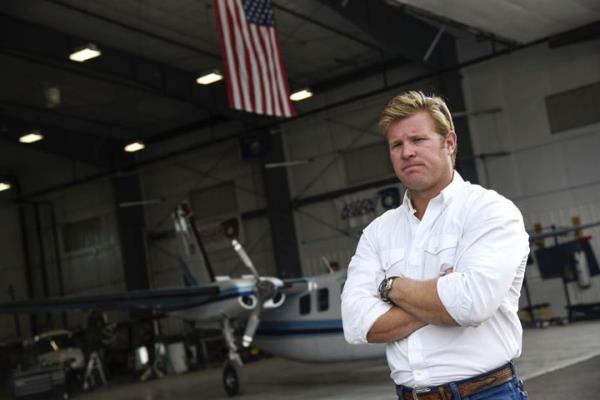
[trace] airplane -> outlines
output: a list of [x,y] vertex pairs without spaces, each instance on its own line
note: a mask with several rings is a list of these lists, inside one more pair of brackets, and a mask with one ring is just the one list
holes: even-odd
[[346,276],[346,270],[334,271],[318,276],[287,279],[259,275],[253,263],[242,246],[236,239],[231,240],[233,248],[251,274],[236,278],[215,276],[197,230],[191,209],[183,202],[173,213],[175,229],[182,237],[186,254],[197,249],[212,282],[199,285],[185,261],[179,258],[188,287],[144,290],[102,295],[62,297],[5,302],[0,304],[0,313],[59,312],[77,310],[153,310],[166,315],[192,322],[198,328],[220,328],[228,350],[222,376],[224,389],[229,396],[241,395],[247,387],[247,378],[240,355],[239,341],[235,336],[234,324],[246,324],[241,340],[241,347],[247,348],[254,342],[260,349],[274,356],[305,362],[333,362],[384,357],[385,345],[354,346],[347,343],[344,338],[341,317],[341,293]]

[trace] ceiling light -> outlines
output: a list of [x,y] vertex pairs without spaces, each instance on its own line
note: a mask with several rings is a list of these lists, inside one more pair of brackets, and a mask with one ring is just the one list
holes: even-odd
[[20,143],[27,143],[27,144],[36,142],[42,140],[44,137],[41,132],[37,131],[35,131],[24,135],[19,138]]
[[11,187],[11,185],[9,183],[5,182],[0,182],[0,191],[5,191],[10,189]]
[[141,150],[145,148],[145,145],[141,142],[137,141],[139,142],[134,142],[129,144],[124,147],[124,150],[127,152],[136,152]]
[[300,160],[296,160],[280,162],[267,163],[263,166],[268,169],[284,167],[294,166],[306,164],[310,162],[312,160],[308,159],[304,159]]
[[84,62],[91,59],[95,58],[101,55],[101,52],[96,45],[92,44],[88,44],[75,50],[69,57],[70,60],[78,62]]
[[211,72],[197,78],[196,82],[199,84],[204,85],[208,85],[219,81],[223,79],[223,75],[218,71],[217,72],[216,70]]
[[290,96],[290,100],[295,101],[299,101],[312,97],[313,95],[312,91],[309,89],[302,89],[291,94]]

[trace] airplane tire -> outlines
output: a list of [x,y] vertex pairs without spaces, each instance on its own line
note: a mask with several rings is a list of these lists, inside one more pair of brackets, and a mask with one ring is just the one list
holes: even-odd
[[230,361],[232,360],[226,362],[223,372],[223,382],[224,388],[228,396],[235,396],[241,394],[245,391],[247,378],[245,371],[242,364],[238,361]]

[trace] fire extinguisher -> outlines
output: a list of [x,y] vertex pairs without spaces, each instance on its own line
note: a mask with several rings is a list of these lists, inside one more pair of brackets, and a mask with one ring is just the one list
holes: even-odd
[[575,264],[575,270],[579,287],[583,289],[589,288],[591,285],[591,278],[589,269],[586,257],[585,252],[579,249],[574,252]]

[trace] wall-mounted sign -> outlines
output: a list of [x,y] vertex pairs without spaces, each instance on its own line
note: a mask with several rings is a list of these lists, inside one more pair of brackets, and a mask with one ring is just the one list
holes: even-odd
[[197,224],[198,232],[207,251],[218,250],[226,248],[231,248],[231,242],[233,238],[240,240],[241,223],[239,215],[233,216],[224,216],[219,219],[208,221],[198,221]]
[[351,228],[362,228],[369,224],[373,219],[390,209],[397,208],[401,203],[401,198],[400,185],[394,185],[382,188],[371,189],[343,196],[335,200],[339,226],[344,229]]

